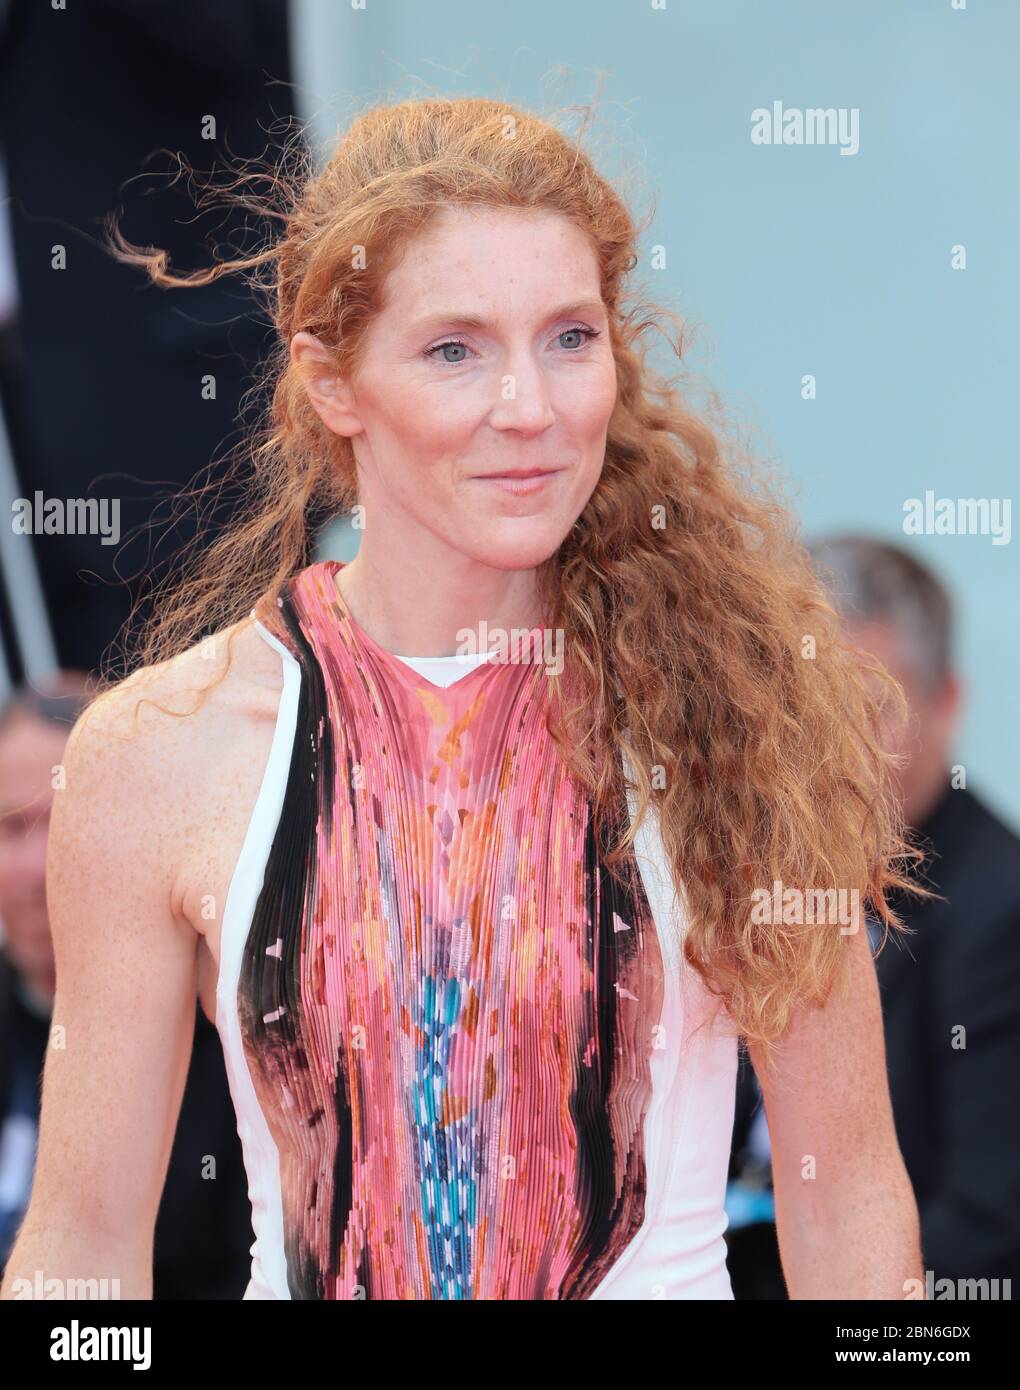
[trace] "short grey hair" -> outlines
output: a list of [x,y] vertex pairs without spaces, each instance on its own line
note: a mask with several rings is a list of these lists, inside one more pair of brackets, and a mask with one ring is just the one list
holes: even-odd
[[940,689],[953,667],[954,612],[949,593],[938,577],[908,552],[891,544],[852,534],[826,536],[807,547],[817,573],[839,615],[846,620],[881,622],[891,627],[901,638],[906,662],[930,695]]

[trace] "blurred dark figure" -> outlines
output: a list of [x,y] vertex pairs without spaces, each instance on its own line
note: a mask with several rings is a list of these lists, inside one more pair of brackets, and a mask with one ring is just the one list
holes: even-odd
[[[178,150],[201,177],[230,159],[272,159],[294,116],[286,0],[91,0],[54,7],[49,0],[0,0],[0,157],[5,163],[14,277],[0,265],[0,291],[14,279],[16,304],[0,293],[0,393],[22,497],[120,499],[119,539],[108,544],[97,534],[32,536],[62,666],[91,670],[123,624],[143,578],[164,576],[195,527],[191,516],[166,535],[146,529],[157,503],[182,489],[239,437],[238,405],[268,344],[270,328],[246,286],[234,277],[171,296],[150,285],[142,271],[117,262],[101,248],[104,216],[121,208],[122,233],[135,245],[165,247],[177,270],[209,265],[213,244],[251,251],[267,232],[249,213],[221,207],[197,213],[183,179],[168,187]],[[0,258],[11,255],[7,237],[0,234]]]
[[[55,984],[54,961],[45,900],[46,845],[53,790],[53,769],[61,763],[66,739],[83,700],[84,677],[65,672],[47,697],[21,690],[0,714],[0,914],[4,935],[0,951],[0,1274],[8,1257],[30,1196],[39,1114],[39,1088],[48,1039]],[[217,1033],[198,1009],[192,1058],[155,1233],[153,1299],[241,1299],[249,1277],[252,1233],[246,1178]],[[215,1161],[215,1179],[204,1176],[210,1155]]]
[[[1007,1280],[1020,1292],[1020,840],[967,785],[966,769],[952,766],[952,746],[961,706],[961,684],[952,664],[952,617],[949,596],[935,577],[908,554],[894,547],[855,537],[836,537],[811,548],[850,642],[877,658],[903,686],[912,712],[908,729],[886,728],[886,746],[910,759],[898,776],[905,818],[926,858],[914,874],[947,900],[923,902],[898,893],[891,904],[914,935],[890,939],[875,960],[884,1014],[888,1071],[898,1139],[919,1205],[924,1266],[934,1279]],[[741,1060],[728,1196],[729,1264],[736,1298],[786,1298],[775,1234],[765,1120],[752,1066]],[[874,950],[881,940],[881,927],[868,922]],[[998,1297],[1011,1298],[1012,1288],[1000,1286]]]
[[[168,296],[103,249],[105,217],[116,212],[124,238],[136,245],[166,248],[177,271],[208,266],[217,245],[235,255],[260,248],[273,229],[221,200],[200,209],[176,158],[218,188],[238,164],[274,165],[282,143],[294,138],[287,0],[89,0],[89,4],[0,0],[0,470],[5,498],[104,502],[111,526],[90,534],[10,534],[6,545],[31,547],[51,622],[58,666],[93,672],[139,598],[170,575],[195,526],[192,514],[170,529],[168,499],[192,482],[221,476],[218,462],[252,422],[244,399],[272,342],[272,329],[247,284],[234,278]],[[0,910],[7,933],[0,961],[0,1254],[5,1259],[27,1200],[52,991],[52,954],[45,908],[45,833],[51,795],[50,776],[74,717],[32,699],[30,690],[4,715],[0,738]],[[154,1298],[240,1298],[248,1279],[252,1236],[246,1181],[218,1036],[197,1006],[194,1049],[155,1237]],[[0,587],[0,635],[6,678],[14,682],[39,672],[26,656],[24,602]],[[208,517],[207,542],[238,499],[230,496]],[[202,1179],[202,1156],[216,1156],[217,1180]]]

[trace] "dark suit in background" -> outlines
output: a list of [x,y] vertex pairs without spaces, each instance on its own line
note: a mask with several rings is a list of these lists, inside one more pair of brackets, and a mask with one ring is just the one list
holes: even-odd
[[[897,894],[891,903],[914,935],[890,939],[875,961],[883,1010],[889,1080],[898,1139],[919,1206],[924,1265],[937,1279],[1010,1279],[1013,1293],[1020,1292],[1020,839],[971,792],[947,785],[941,797],[916,833],[927,852],[921,880],[948,900],[927,902]],[[736,1297],[784,1297],[773,1226],[758,1222],[729,1232],[729,1261]],[[730,1178],[744,1169],[749,1128],[762,1099],[750,1065],[740,1069]]]
[[[933,847],[925,866],[926,880],[948,899],[909,908],[901,897],[893,905],[917,934],[898,943],[890,941],[876,961],[884,1012],[890,1085],[899,1141],[919,1204],[925,1265],[938,1278],[1009,1278],[1020,1295],[1020,839],[970,791],[948,788],[920,830]],[[953,1046],[954,1029],[965,1028],[965,1046]]]

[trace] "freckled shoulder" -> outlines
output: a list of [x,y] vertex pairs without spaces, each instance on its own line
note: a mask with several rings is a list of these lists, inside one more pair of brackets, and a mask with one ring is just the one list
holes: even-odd
[[175,916],[193,920],[188,903],[196,878],[204,887],[211,881],[219,888],[225,862],[236,855],[270,749],[283,683],[280,655],[263,640],[248,617],[168,660],[138,671],[94,702],[75,726],[70,741],[85,740],[108,761],[104,815],[131,835],[131,826],[146,825],[158,836]]
[[223,731],[221,722],[258,716],[262,707],[273,703],[283,686],[280,658],[257,633],[250,616],[165,661],[138,670],[91,704],[76,726],[71,738],[78,737],[85,727],[95,725],[105,739],[152,741],[164,753],[173,750],[176,760],[190,760],[208,733]]

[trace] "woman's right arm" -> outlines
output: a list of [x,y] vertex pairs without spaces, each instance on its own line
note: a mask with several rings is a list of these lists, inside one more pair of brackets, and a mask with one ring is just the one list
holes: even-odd
[[56,995],[43,1075],[38,1153],[30,1204],[7,1263],[0,1298],[37,1297],[37,1280],[60,1280],[50,1287],[50,1297],[67,1297],[68,1281],[117,1280],[106,1297],[151,1299],[154,1230],[191,1053],[196,1007],[197,933],[180,914],[175,877],[178,838],[173,819],[188,802],[185,720],[144,709],[137,734],[129,735],[136,698],[129,682],[95,704],[75,726],[63,757],[66,785],[55,793],[48,848],[47,899],[56,963]]

